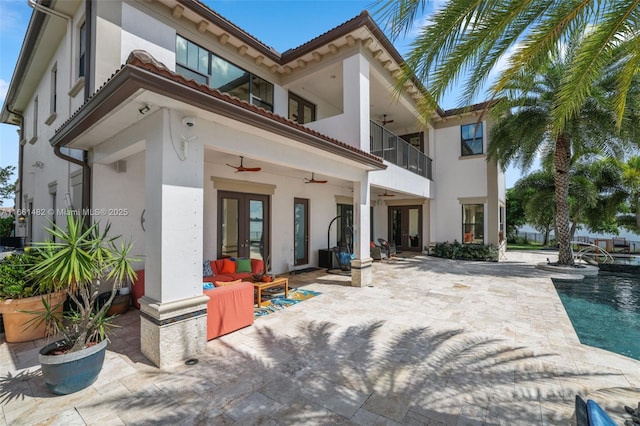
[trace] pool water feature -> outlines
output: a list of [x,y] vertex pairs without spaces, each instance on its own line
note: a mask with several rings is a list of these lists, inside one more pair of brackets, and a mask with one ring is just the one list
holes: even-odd
[[626,274],[602,272],[598,276],[586,278],[580,281],[553,281],[556,289],[581,343],[603,349],[640,360],[640,276],[636,274]]

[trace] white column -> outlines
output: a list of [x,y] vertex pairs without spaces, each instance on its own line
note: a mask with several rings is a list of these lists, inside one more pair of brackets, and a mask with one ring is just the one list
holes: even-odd
[[365,173],[360,181],[353,182],[354,188],[354,209],[353,213],[354,227],[354,258],[351,263],[351,268],[352,286],[359,287],[364,287],[371,284],[372,280],[372,259],[370,255],[370,192],[369,175]]
[[344,108],[344,113],[347,125],[352,127],[348,135],[353,135],[360,149],[366,152],[370,152],[370,96],[369,63],[363,55],[359,53],[343,61],[343,72],[344,88],[343,92],[344,100],[343,104]]
[[188,128],[182,124],[182,118],[178,112],[161,109],[150,121],[149,138],[146,142],[145,189],[145,296],[139,300],[141,307],[141,349],[143,354],[161,368],[194,356],[206,348],[206,303],[208,299],[202,292],[202,242],[204,149],[195,136],[196,127]]

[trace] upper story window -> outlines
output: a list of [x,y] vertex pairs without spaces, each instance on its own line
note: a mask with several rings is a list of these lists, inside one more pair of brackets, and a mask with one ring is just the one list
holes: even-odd
[[299,124],[303,124],[315,121],[316,117],[316,105],[290,92],[289,93],[289,119],[298,122]]
[[85,77],[86,47],[86,23],[83,22],[79,29],[79,39],[78,62],[78,77]]
[[176,72],[195,81],[234,96],[270,111],[273,111],[274,88],[272,84],[261,78],[240,68],[200,46],[178,35],[176,35]]
[[50,113],[54,115],[57,111],[57,80],[58,75],[57,70],[57,64],[51,69],[51,81],[50,83],[51,93],[50,102],[51,100],[50,109]]
[[462,125],[461,128],[461,155],[463,156],[481,154],[483,153],[483,123],[472,123],[474,124]]
[[33,114],[32,133],[32,137],[29,141],[29,143],[33,144],[37,141],[38,133],[38,116],[39,102],[38,97],[37,95],[34,99],[33,104]]

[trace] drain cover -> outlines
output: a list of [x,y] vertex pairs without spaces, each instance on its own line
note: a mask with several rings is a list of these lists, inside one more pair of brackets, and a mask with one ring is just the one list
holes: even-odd
[[197,359],[193,358],[185,361],[185,364],[188,365],[194,365],[198,363],[200,361]]

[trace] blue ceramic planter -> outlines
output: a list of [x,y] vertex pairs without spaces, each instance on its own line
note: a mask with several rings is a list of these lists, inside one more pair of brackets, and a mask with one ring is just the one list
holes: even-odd
[[53,349],[60,346],[60,342],[55,342],[46,346],[40,350],[39,360],[41,364],[43,377],[50,390],[56,394],[64,395],[76,392],[90,386],[97,378],[101,370],[106,352],[107,339],[93,346],[80,351],[61,355],[44,355]]

